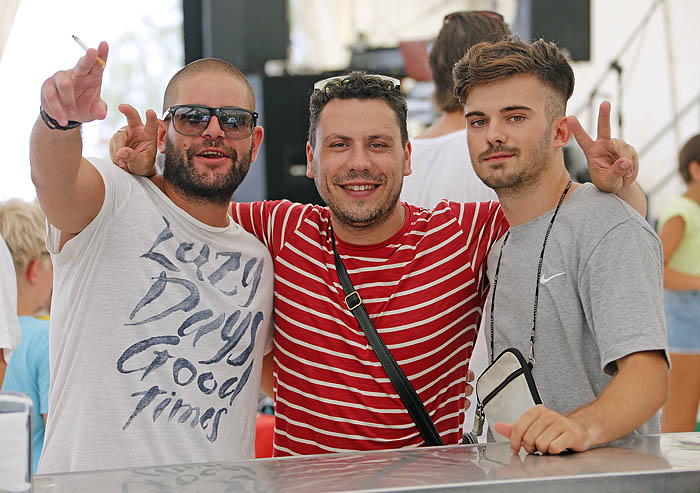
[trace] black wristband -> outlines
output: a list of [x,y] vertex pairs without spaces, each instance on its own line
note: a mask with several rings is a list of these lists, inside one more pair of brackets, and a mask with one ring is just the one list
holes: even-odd
[[44,111],[43,107],[40,106],[40,115],[42,119],[49,128],[53,130],[69,130],[77,127],[81,125],[81,122],[73,121],[69,120],[67,125],[65,126],[60,125],[57,120],[54,119],[50,116]]

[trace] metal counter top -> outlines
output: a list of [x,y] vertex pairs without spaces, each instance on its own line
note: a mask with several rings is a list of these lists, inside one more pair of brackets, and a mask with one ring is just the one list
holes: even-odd
[[206,463],[36,476],[34,480],[34,493],[86,493],[94,491],[128,493],[173,492],[338,492],[377,492],[400,491],[424,492],[455,491],[522,492],[526,491],[549,492],[671,492],[700,492],[700,432],[643,436],[625,439],[612,445],[583,452],[554,456],[512,455],[507,444],[501,443],[331,454],[311,456],[251,460],[227,463]]

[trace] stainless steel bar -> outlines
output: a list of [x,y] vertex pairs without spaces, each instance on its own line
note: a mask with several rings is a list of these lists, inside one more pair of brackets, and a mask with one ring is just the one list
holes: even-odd
[[301,492],[377,492],[400,491],[422,492],[455,491],[521,492],[526,491],[551,492],[673,492],[700,492],[700,432],[633,437],[581,453],[572,453],[555,456],[512,455],[507,444],[500,443],[364,452],[355,452],[310,456],[263,459],[226,463],[202,463],[51,475],[35,477],[34,491],[38,493],[99,491],[103,492],[198,491],[216,492],[233,491],[265,492],[270,491]]

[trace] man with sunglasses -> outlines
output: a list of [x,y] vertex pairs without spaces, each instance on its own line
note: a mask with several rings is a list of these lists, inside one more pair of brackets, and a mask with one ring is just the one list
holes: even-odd
[[[508,227],[496,202],[474,203],[442,202],[432,211],[399,202],[403,177],[411,172],[411,149],[406,126],[406,104],[396,79],[358,72],[317,82],[311,95],[307,171],[328,207],[274,201],[232,204],[233,218],[267,245],[275,262],[275,319],[274,390],[276,401],[274,455],[291,455],[420,446],[424,441],[350,309],[359,299],[345,294],[336,271],[335,249],[346,267],[350,280],[390,352],[417,392],[445,444],[456,444],[462,437],[468,364],[487,289],[484,274],[487,251]],[[119,155],[150,141],[141,125],[131,124],[113,137],[112,148]],[[152,173],[153,155],[132,150],[124,164],[143,174]],[[609,179],[621,176],[619,167],[610,167],[601,174],[593,170],[594,176]]]
[[104,118],[107,108],[99,96],[108,47],[102,42],[97,50],[90,49],[71,70],[58,72],[42,85],[40,114],[31,137],[32,176],[39,200],[49,222],[47,244],[55,264],[55,284],[51,325],[51,367],[50,416],[39,472],[47,473],[253,458],[256,409],[263,356],[271,350],[272,260],[262,244],[230,219],[230,199],[257,154],[264,133],[256,124],[255,101],[251,86],[239,70],[223,60],[206,59],[193,62],[174,75],[165,91],[163,121],[149,111],[145,130],[165,157],[164,174],[147,178],[133,176],[103,160],[82,158],[81,124]]

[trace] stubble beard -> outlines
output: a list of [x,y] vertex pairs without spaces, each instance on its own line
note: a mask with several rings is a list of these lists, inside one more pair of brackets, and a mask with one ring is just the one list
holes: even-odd
[[[520,149],[506,146],[492,146],[477,157],[480,166],[474,170],[483,183],[494,190],[499,197],[520,194],[534,187],[537,183],[544,169],[546,169],[552,160],[549,137],[549,128],[540,138],[529,153],[523,157]],[[490,165],[484,164],[484,160],[491,154],[496,152],[511,153],[515,159],[522,159],[522,164],[520,168],[509,172],[504,171],[505,163],[499,166],[498,170],[488,169]]]
[[[189,148],[184,156],[166,135],[166,147],[163,177],[172,187],[186,198],[197,201],[217,205],[225,204],[231,201],[233,194],[245,177],[249,169],[252,156],[252,143],[248,152],[239,158],[237,151],[230,147],[217,144],[209,139],[199,146]],[[207,178],[198,173],[193,163],[194,156],[204,147],[219,148],[230,157],[232,164],[226,171]]]
[[[390,215],[398,202],[400,197],[401,187],[390,195],[387,200],[375,206],[368,204],[363,204],[363,200],[357,201],[357,206],[354,210],[345,206],[342,201],[337,199],[331,192],[332,185],[325,183],[321,183],[316,179],[316,184],[319,191],[325,187],[325,192],[322,197],[333,214],[337,218],[339,222],[348,227],[355,229],[363,229],[372,228],[381,225]],[[386,177],[379,175],[373,175],[366,170],[359,173],[352,171],[346,176],[333,179],[334,183],[358,179],[365,179],[370,181],[379,182],[386,186]],[[315,176],[320,176],[316,172]]]

